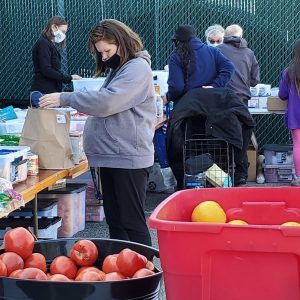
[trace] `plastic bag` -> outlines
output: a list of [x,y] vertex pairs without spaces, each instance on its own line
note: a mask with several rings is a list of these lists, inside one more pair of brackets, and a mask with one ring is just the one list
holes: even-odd
[[147,190],[153,192],[155,192],[174,191],[174,189],[177,185],[176,179],[175,178],[170,167],[166,168],[160,168],[160,167],[159,163],[153,163],[155,164],[151,167],[148,181],[148,185]]

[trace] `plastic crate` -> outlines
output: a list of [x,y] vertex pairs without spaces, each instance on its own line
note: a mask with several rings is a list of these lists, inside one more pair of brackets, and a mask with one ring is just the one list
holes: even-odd
[[104,210],[103,206],[100,204],[88,204],[90,205],[86,205],[86,214],[85,212],[86,218],[86,222],[101,222],[103,221],[105,217]]
[[[58,215],[57,205],[57,201],[40,201],[42,200],[38,201],[38,209],[37,213],[38,217],[54,217]],[[29,202],[23,207],[17,210],[12,212],[9,216],[20,216],[29,217],[33,216],[33,202]]]
[[27,158],[28,152],[30,148],[26,146],[0,146],[0,177],[10,181],[14,183],[23,181],[27,179],[27,163],[23,160]]
[[264,171],[265,179],[266,183],[280,183],[280,182],[284,183],[288,183],[292,181],[293,179],[294,169],[293,165],[264,165]]
[[[61,225],[61,218],[58,217],[50,218],[43,217],[39,219],[38,226],[38,234],[39,238],[44,239],[57,239],[58,229]],[[19,217],[6,217],[8,218],[3,218],[1,219],[0,230],[0,235],[1,239],[3,238],[5,233],[9,230],[13,228],[19,227],[23,227],[28,228],[33,232],[34,222],[33,218]]]
[[291,145],[285,145],[271,144],[267,144],[263,146],[263,147],[265,159],[265,164],[268,165],[277,165],[281,164],[285,165],[289,165],[293,164],[293,146]]
[[85,226],[85,208],[86,188],[86,184],[69,183],[65,188],[58,189],[50,191],[45,190],[38,194],[38,199],[58,199],[58,216],[62,218],[62,224],[58,231],[58,237],[71,237],[79,231],[84,230]]
[[[157,230],[161,264],[164,274],[165,287],[168,300],[221,300],[300,300],[299,284],[300,278],[299,268],[300,256],[300,227],[287,227],[278,225],[290,220],[300,222],[300,214],[299,187],[266,187],[260,188],[250,187],[227,189],[218,188],[187,190],[174,193],[159,205],[150,216],[149,225]],[[228,220],[237,219],[242,219],[251,224],[262,224],[260,225],[239,225],[204,223],[196,223],[190,222],[192,212],[195,206],[206,200],[213,200],[218,202],[226,212]]]

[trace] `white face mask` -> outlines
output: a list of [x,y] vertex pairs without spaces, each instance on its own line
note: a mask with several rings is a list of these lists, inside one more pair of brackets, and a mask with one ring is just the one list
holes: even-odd
[[55,43],[59,43],[63,42],[66,37],[66,34],[64,33],[59,29],[56,29],[58,30],[53,33],[54,35],[54,39]]

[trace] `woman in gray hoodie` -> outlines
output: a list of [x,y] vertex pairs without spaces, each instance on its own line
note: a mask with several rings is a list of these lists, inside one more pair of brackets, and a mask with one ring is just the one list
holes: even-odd
[[96,61],[96,78],[109,68],[110,72],[100,91],[57,93],[49,94],[42,97],[40,101],[40,106],[46,108],[58,106],[70,106],[82,113],[90,115],[87,120],[84,131],[84,149],[91,167],[100,167],[100,172],[104,202],[104,210],[111,238],[133,241],[151,246],[151,240],[144,213],[144,207],[149,168],[154,162],[153,138],[156,115],[153,79],[150,64],[150,56],[147,51],[142,51],[143,46],[139,36],[124,24],[116,20],[110,19],[101,22],[91,31],[89,39],[89,49]]

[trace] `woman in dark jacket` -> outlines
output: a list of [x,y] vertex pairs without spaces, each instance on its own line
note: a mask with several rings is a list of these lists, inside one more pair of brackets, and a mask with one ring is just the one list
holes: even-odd
[[65,41],[68,24],[61,16],[54,16],[49,20],[40,37],[33,47],[32,55],[34,70],[34,76],[31,88],[32,92],[36,91],[39,93],[32,93],[32,100],[34,105],[40,96],[44,94],[56,92],[62,92],[62,83],[70,83],[72,79],[75,80],[82,78],[77,75],[72,75],[64,74],[61,69],[61,56],[55,45],[56,44],[61,47],[65,47]]

